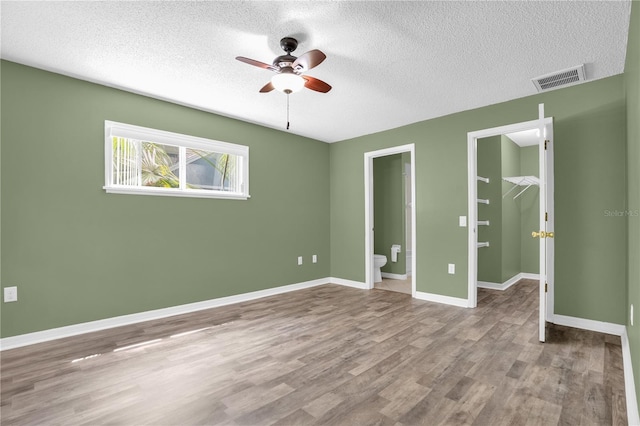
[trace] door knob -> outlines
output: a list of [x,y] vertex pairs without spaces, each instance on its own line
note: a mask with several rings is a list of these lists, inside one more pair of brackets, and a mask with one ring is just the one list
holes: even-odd
[[536,237],[542,238],[546,238],[546,237],[550,238],[554,238],[554,232],[550,232],[540,231],[539,232],[533,231],[531,234],[533,238],[538,238]]

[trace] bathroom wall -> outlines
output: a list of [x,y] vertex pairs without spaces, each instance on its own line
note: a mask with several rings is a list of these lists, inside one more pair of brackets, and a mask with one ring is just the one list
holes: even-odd
[[[373,162],[374,172],[374,253],[387,256],[387,264],[380,270],[384,272],[402,275],[406,273],[405,240],[406,231],[405,224],[405,219],[404,168],[403,154],[396,154],[382,157],[374,158]],[[394,243],[401,245],[403,252],[398,255],[397,262],[391,262],[391,247]]]

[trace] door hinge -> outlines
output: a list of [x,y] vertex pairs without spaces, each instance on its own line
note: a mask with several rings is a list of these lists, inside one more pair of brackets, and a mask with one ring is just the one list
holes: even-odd
[[548,212],[545,212],[545,221],[548,221]]
[[545,293],[549,292],[548,291],[548,283],[545,282]]
[[545,140],[544,145],[544,149],[547,150],[547,145],[549,142],[549,140]]

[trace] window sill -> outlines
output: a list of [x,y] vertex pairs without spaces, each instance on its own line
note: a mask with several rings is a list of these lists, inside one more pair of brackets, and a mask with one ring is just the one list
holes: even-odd
[[248,200],[250,195],[235,193],[231,193],[196,190],[182,190],[148,187],[143,189],[139,188],[104,186],[103,189],[108,193],[138,195],[167,196],[174,197],[206,198],[223,199]]

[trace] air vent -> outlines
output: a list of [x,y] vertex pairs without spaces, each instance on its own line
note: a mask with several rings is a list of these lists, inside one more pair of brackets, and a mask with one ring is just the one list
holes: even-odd
[[578,83],[586,80],[584,66],[582,63],[581,65],[560,71],[545,75],[532,79],[532,81],[539,92],[547,91],[553,89]]

